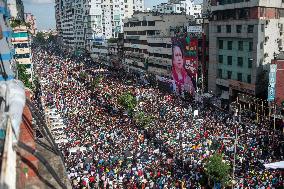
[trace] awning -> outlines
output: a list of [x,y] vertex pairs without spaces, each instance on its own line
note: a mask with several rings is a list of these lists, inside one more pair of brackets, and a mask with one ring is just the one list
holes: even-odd
[[284,161],[279,161],[281,162],[277,162],[266,164],[264,164],[265,168],[268,169],[284,169]]

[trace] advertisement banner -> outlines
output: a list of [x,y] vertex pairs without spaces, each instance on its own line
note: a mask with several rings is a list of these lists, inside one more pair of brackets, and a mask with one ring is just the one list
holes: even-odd
[[202,26],[187,26],[187,32],[190,33],[202,33]]
[[275,97],[275,88],[273,87],[268,87],[268,100],[269,102],[274,101]]
[[172,38],[172,77],[174,81],[174,85],[175,90],[178,94],[182,94],[185,91],[189,93],[193,96],[195,95],[196,87],[196,81],[198,69],[198,56],[197,52],[198,46],[198,40],[199,39],[188,36],[183,36],[185,37],[176,37]]
[[268,99],[266,100],[270,101],[270,102],[275,100],[275,89],[276,77],[277,65],[275,64],[271,64],[270,67],[269,80],[268,95]]

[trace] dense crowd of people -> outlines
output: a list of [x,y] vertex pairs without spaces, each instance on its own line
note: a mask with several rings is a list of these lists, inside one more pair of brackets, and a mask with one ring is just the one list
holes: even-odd
[[[116,71],[110,68],[101,69],[96,64],[90,65],[91,60],[86,58],[75,58],[64,56],[54,47],[40,48],[34,48],[35,69],[41,83],[41,99],[48,107],[58,109],[67,126],[64,132],[68,141],[60,144],[59,147],[63,154],[68,175],[72,183],[73,188],[127,188],[131,189],[140,188],[144,189],[155,188],[161,189],[178,188],[204,188],[208,184],[204,168],[204,161],[214,153],[223,153],[226,161],[233,165],[235,150],[235,188],[283,188],[283,176],[279,170],[266,170],[262,164],[283,160],[284,150],[282,134],[273,132],[269,127],[269,122],[256,123],[252,120],[243,116],[241,120],[235,119],[234,115],[220,111],[212,106],[208,106],[199,109],[198,120],[193,117],[193,111],[198,105],[184,101],[178,96],[162,92],[158,89],[142,83],[139,78],[132,74]],[[154,117],[153,123],[148,128],[142,128],[137,125],[131,116],[126,113],[118,103],[118,97],[123,93],[130,91],[139,100],[135,111],[142,111]],[[238,137],[236,148],[234,144],[236,136]]]

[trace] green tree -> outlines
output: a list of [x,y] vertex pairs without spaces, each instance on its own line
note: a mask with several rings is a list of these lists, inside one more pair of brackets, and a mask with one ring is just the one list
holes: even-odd
[[31,75],[27,74],[25,65],[23,64],[17,64],[18,79],[22,81],[27,88],[32,89],[33,87],[31,82],[30,81],[30,76]]
[[131,111],[132,113],[135,107],[136,107],[137,103],[136,97],[130,92],[127,92],[123,93],[123,94],[119,96],[118,101],[119,105],[123,107],[123,108],[131,113]]
[[82,80],[86,80],[88,76],[87,73],[83,72],[80,72],[79,74],[79,78]]
[[14,28],[17,27],[21,25],[21,21],[19,20],[18,20],[14,19],[16,20],[11,20],[10,25],[13,29]]
[[31,27],[31,24],[24,21],[18,20],[19,19],[14,19],[10,21],[10,26],[13,28],[20,26],[25,26],[29,28]]
[[152,122],[153,122],[154,118],[153,116],[149,115],[148,115],[144,112],[142,111],[140,111],[136,113],[135,112],[134,119],[137,125],[143,128],[145,128],[149,127]]
[[35,41],[37,41],[39,43],[45,43],[46,42],[45,35],[43,32],[38,32],[35,37]]
[[56,36],[51,34],[51,32],[48,36],[48,41],[52,42],[56,42]]
[[91,89],[93,89],[93,90],[99,86],[99,85],[102,81],[103,77],[101,76],[97,76],[91,83]]
[[218,154],[216,153],[209,158],[205,165],[205,172],[209,179],[209,181],[213,181],[215,183],[219,183],[223,185],[221,186],[224,186],[229,183],[228,182],[230,177],[230,173],[231,167],[227,163],[223,162],[223,158],[222,154]]

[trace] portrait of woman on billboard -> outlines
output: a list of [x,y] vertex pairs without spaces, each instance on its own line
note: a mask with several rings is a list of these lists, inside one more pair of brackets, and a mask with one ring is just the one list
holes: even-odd
[[177,93],[181,94],[184,90],[192,95],[196,94],[195,93],[195,88],[193,84],[192,80],[188,74],[185,68],[185,61],[183,49],[183,46],[181,42],[175,42],[174,44],[173,42],[172,55],[172,75]]

